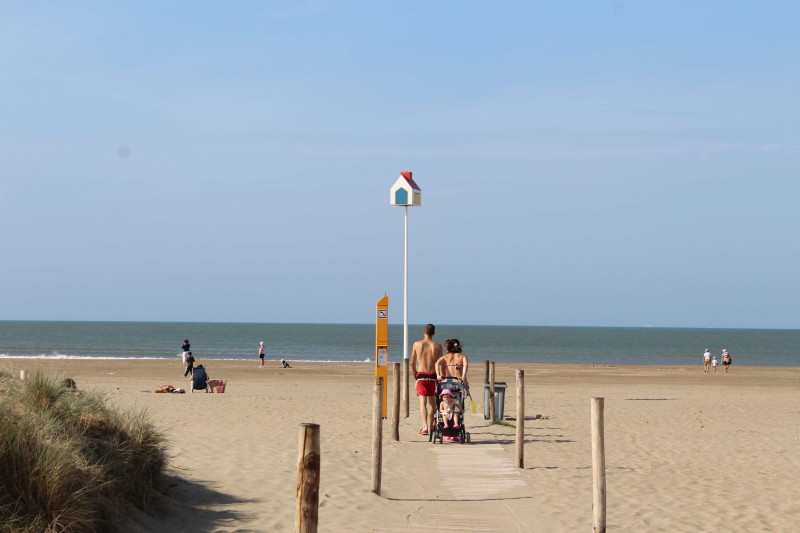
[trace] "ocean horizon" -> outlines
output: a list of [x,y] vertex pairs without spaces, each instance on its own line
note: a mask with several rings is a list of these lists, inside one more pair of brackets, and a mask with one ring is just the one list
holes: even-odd
[[[375,324],[337,324],[177,322],[33,321],[0,321],[0,358],[72,359],[178,359],[183,338],[190,338],[193,354],[199,360],[257,360],[258,342],[265,341],[267,359],[315,362],[374,362]],[[443,343],[446,338],[458,338],[473,364],[487,360],[503,363],[543,363],[641,365],[702,365],[702,352],[708,347],[717,358],[726,347],[733,357],[733,365],[791,367],[800,366],[800,330],[764,329],[542,326],[492,326],[438,325],[435,340]],[[403,325],[389,325],[389,361],[396,362],[403,360]],[[422,324],[409,325],[409,346],[421,336]]]

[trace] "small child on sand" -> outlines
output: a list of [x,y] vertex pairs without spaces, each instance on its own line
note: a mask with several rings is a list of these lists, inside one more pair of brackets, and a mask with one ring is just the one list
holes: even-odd
[[454,400],[452,391],[445,389],[440,394],[440,398],[441,400],[439,410],[442,415],[444,427],[449,428],[452,421],[452,428],[459,428],[459,415],[462,411],[460,404]]
[[718,361],[715,355],[714,357],[713,355],[712,362],[713,373],[715,373],[718,365]]

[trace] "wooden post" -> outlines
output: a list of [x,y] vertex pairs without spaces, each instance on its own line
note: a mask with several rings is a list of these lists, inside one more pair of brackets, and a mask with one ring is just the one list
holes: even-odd
[[381,487],[382,451],[382,401],[383,377],[376,377],[373,394],[373,427],[372,450],[372,469],[371,492],[380,495]]
[[392,369],[393,383],[394,385],[392,417],[391,421],[392,431],[392,439],[395,441],[399,441],[399,422],[400,400],[400,393],[401,389],[400,384],[400,363],[392,363]]
[[604,442],[604,398],[591,398],[591,421],[592,455],[593,501],[593,533],[606,533],[606,488]]
[[524,469],[524,428],[525,424],[524,393],[524,371],[520,369],[516,369],[516,400],[517,404],[516,411],[516,456],[515,467]]
[[489,381],[490,385],[489,390],[489,394],[490,420],[494,423],[496,419],[495,391],[495,363],[492,361],[489,366]]
[[20,370],[20,380],[22,381],[26,381],[28,377],[28,373],[27,370]]
[[409,418],[409,360],[404,358],[403,361],[402,388],[403,410],[403,414],[404,418]]
[[485,364],[484,391],[484,404],[483,402],[484,410],[484,419],[490,419],[490,413],[486,411],[489,409],[489,391],[487,387],[489,383],[489,373],[490,361],[486,359]]
[[319,424],[305,423],[300,426],[298,445],[297,476],[297,504],[296,527],[297,533],[316,533],[318,525],[318,511],[321,455],[320,454],[320,428]]

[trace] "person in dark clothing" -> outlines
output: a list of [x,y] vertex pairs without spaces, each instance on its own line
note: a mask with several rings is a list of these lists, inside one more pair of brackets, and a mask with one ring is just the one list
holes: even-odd
[[192,376],[193,383],[192,386],[192,393],[195,390],[205,390],[208,394],[209,390],[208,382],[210,378],[202,364],[193,369]]
[[192,374],[194,366],[195,359],[193,356],[191,351],[189,351],[188,353],[187,351],[186,364],[186,369],[184,374],[184,378],[185,377],[189,375]]
[[188,354],[190,350],[190,344],[188,339],[184,339],[183,343],[181,347],[182,353],[182,359],[184,363],[186,363],[186,359]]

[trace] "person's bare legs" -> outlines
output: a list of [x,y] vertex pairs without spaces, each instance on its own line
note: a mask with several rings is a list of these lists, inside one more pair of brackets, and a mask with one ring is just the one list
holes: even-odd
[[435,398],[432,396],[429,397],[425,396],[420,396],[420,414],[423,424],[423,430],[420,430],[421,434],[427,434],[432,428],[434,423],[435,405]]
[[435,401],[435,397],[431,396],[432,397],[426,397],[428,407],[427,412],[427,425],[429,432],[433,428],[436,408]]
[[420,414],[423,426],[420,430],[420,434],[426,434],[430,429],[431,424],[428,423],[427,406],[427,401],[428,397],[423,396],[419,396],[420,408]]

